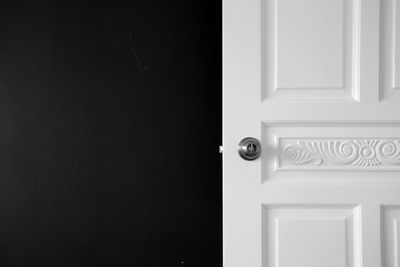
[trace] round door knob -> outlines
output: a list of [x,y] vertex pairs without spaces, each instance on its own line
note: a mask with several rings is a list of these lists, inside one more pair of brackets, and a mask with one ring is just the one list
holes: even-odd
[[257,139],[250,137],[246,137],[239,142],[238,148],[238,152],[240,156],[244,159],[249,161],[257,159],[260,156],[261,152],[261,144]]

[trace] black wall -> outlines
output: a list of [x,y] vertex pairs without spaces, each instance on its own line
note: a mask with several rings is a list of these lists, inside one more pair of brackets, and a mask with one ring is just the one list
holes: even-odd
[[0,1],[0,266],[221,266],[221,157],[217,149],[221,141],[221,4],[217,1],[147,1],[110,2],[106,5],[74,5],[64,1],[33,2],[29,4]]

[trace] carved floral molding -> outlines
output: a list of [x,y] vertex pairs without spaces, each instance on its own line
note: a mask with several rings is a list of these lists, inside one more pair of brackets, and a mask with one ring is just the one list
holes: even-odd
[[400,139],[323,139],[313,140],[307,139],[305,140],[292,140],[283,142],[281,150],[281,160],[282,165],[291,166],[313,166],[315,167],[330,166],[379,167],[380,166],[391,166],[400,165]]

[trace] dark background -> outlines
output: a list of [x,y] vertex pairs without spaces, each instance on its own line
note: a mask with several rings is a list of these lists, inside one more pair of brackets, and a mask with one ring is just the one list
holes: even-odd
[[217,1],[147,1],[111,2],[106,5],[76,5],[55,1],[24,4],[8,1],[0,1],[0,266],[212,266],[222,266],[221,210],[221,157],[217,149],[221,141],[221,4]]

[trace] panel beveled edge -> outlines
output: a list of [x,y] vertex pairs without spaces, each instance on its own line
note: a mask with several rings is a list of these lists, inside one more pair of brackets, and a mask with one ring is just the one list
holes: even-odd
[[[337,88],[324,87],[318,88],[307,88],[302,87],[296,88],[277,88],[277,30],[277,0],[261,0],[261,90],[261,101],[269,100],[310,101],[360,102],[360,41],[361,9],[361,0],[351,0],[352,7],[351,18],[344,27],[348,30],[351,29],[351,42],[345,35],[345,29],[343,32],[344,45],[343,54],[343,75],[345,86]],[[350,60],[350,70],[346,74],[346,60]],[[350,48],[346,48],[346,41],[351,43]]]
[[400,60],[398,53],[400,53],[399,49],[400,44],[398,43],[400,22],[399,12],[400,8],[400,3],[396,0],[380,0],[380,66],[379,101],[399,101],[400,99],[399,69],[398,69],[400,62],[396,62],[396,58]]
[[[269,214],[272,210],[276,210],[287,211],[291,214],[290,210],[303,210],[307,213],[313,210],[323,211],[327,212],[326,219],[332,219],[332,215],[328,212],[334,210],[338,211],[343,210],[343,219],[347,225],[345,235],[346,233],[346,248],[350,248],[351,256],[346,256],[346,262],[349,267],[362,267],[362,227],[361,220],[362,212],[360,204],[353,204],[313,203],[261,203],[262,223],[262,263],[263,267],[279,267],[277,245],[278,247],[278,225],[277,225],[279,218],[276,216],[272,218]],[[316,212],[314,219],[324,219]],[[273,228],[273,236],[269,235],[270,228]],[[305,214],[302,218],[314,218]],[[348,212],[352,212],[349,216]],[[347,254],[350,251],[346,251]]]

